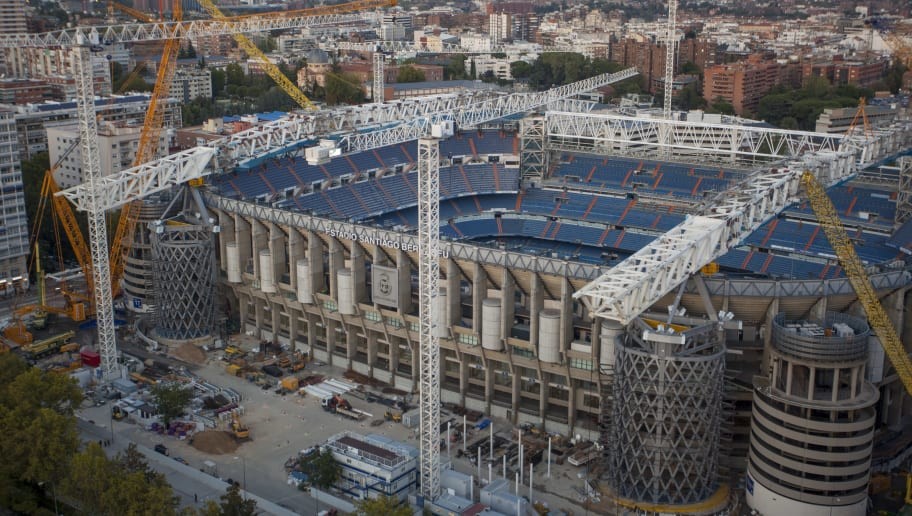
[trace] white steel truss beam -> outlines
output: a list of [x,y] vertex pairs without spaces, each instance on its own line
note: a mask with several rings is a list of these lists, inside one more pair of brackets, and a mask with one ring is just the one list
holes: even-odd
[[337,144],[342,153],[348,153],[379,148],[414,140],[429,134],[431,126],[446,121],[453,121],[457,127],[471,127],[510,115],[527,111],[588,91],[633,77],[638,73],[634,67],[612,74],[605,74],[537,93],[525,94],[512,94],[482,101],[457,111],[442,112],[408,121],[386,129],[361,133],[349,133],[339,139]]
[[549,142],[552,146],[578,149],[581,145],[590,146],[595,150],[637,150],[648,152],[670,147],[684,152],[733,156],[779,158],[794,157],[808,152],[829,151],[835,152],[842,149],[858,147],[862,144],[839,135],[729,124],[641,118],[610,114],[585,114],[565,112],[548,112],[546,118],[546,129]]
[[293,114],[280,120],[269,122],[209,144],[219,147],[221,155],[232,160],[239,161],[280,151],[335,132],[361,130],[368,127],[405,121],[435,113],[457,111],[496,95],[490,92],[478,91],[455,94],[448,94],[404,99],[378,104],[369,104],[303,114]]
[[[127,203],[207,175],[213,168],[208,167],[217,150],[210,147],[196,147],[154,161],[127,169],[121,172],[104,177],[94,181],[94,186],[84,183],[65,190],[60,193],[74,204],[80,211],[89,211],[94,208],[104,211],[115,209]],[[94,199],[94,207],[90,205],[93,188],[95,192]]]
[[139,23],[105,26],[85,26],[44,33],[24,34],[0,34],[0,48],[49,47],[63,46],[67,47],[88,42],[95,45],[149,41],[260,32],[316,26],[349,24],[363,21],[366,14],[352,13],[353,14],[301,15],[291,15],[287,17],[264,16],[260,17],[242,17],[220,20],[214,19],[171,22]]
[[[462,47],[457,44],[443,43],[436,45],[421,45],[411,41],[384,41],[350,42],[331,42],[319,44],[322,50],[333,51],[373,52],[377,50],[386,53],[408,54],[429,53],[456,54],[474,54],[509,53],[518,51],[515,47],[495,45],[485,49],[470,49]],[[543,47],[536,45],[531,49],[522,48],[522,53],[577,52],[576,48],[569,46],[555,46]]]
[[809,168],[829,183],[840,181],[854,171],[854,167],[846,165],[847,159],[816,160],[810,159],[785,168],[759,171],[709,202],[702,215],[688,218],[575,293],[574,297],[582,300],[595,316],[613,320],[625,325],[701,268],[726,253],[763,224],[793,202],[802,173]]

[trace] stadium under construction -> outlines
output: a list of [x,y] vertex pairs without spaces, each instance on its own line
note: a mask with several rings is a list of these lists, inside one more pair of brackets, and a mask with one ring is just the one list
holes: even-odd
[[[677,114],[673,120],[589,109],[574,112],[566,105],[468,126],[439,140],[439,287],[436,331],[440,355],[440,399],[513,421],[599,441],[603,460],[596,470],[619,498],[637,506],[670,512],[710,513],[725,507],[718,494],[743,489],[749,506],[765,514],[864,514],[871,469],[888,468],[898,457],[878,450],[908,451],[889,430],[912,411],[908,395],[866,320],[855,293],[799,183],[799,170],[812,170],[826,189],[896,329],[906,338],[912,320],[905,318],[912,248],[912,167],[910,130],[903,122],[859,138],[786,131],[751,122],[695,112]],[[419,144],[413,139],[308,162],[299,141],[247,154],[188,192],[180,224],[149,224],[154,283],[189,286],[184,294],[155,287],[153,297],[160,337],[185,341],[218,332],[226,316],[255,337],[293,347],[329,364],[356,371],[409,392],[419,392],[421,324],[419,309]],[[674,251],[650,272],[650,294],[632,289],[621,299],[599,305],[596,286],[646,253],[659,257],[662,245]],[[752,191],[762,193],[737,209],[751,216],[733,219],[732,200]],[[700,238],[717,230],[710,220],[720,220],[722,238],[703,250]],[[236,142],[261,138],[262,129],[230,137]],[[175,209],[160,199],[156,214]]]

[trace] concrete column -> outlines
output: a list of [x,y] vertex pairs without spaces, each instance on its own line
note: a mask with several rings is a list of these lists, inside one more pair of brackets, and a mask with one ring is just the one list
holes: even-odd
[[366,283],[366,257],[362,247],[357,241],[352,241],[351,246],[351,264],[350,268],[352,276],[353,290],[353,300],[356,305],[367,300]]
[[544,304],[544,289],[541,280],[537,274],[532,274],[531,291],[529,300],[530,322],[530,342],[536,351],[536,356],[538,355],[537,351],[539,348],[538,344],[539,338],[539,317],[537,316],[543,308]]
[[378,346],[378,338],[376,332],[367,329],[366,334],[366,341],[367,359],[369,371],[369,375],[373,377],[374,365],[377,360]]
[[239,257],[239,263],[242,275],[247,272],[246,268],[252,256],[252,236],[250,223],[240,215],[235,215],[235,241],[238,245]]
[[561,339],[560,346],[561,353],[566,353],[569,348],[573,338],[573,305],[572,298],[573,290],[568,280],[564,279],[561,283],[561,289],[560,300],[561,304],[560,335]]
[[512,377],[512,390],[511,411],[512,417],[510,422],[517,425],[521,398],[521,375],[514,369]]
[[392,375],[395,375],[398,369],[400,357],[400,352],[399,347],[392,343],[388,343],[389,353],[389,370]]
[[307,348],[311,359],[314,359],[314,355],[315,343],[317,342],[316,325],[316,321],[317,317],[306,312],[305,316],[307,320]]
[[482,302],[487,296],[487,276],[486,272],[481,264],[475,263],[474,265],[472,283],[473,308],[472,317],[472,327],[474,332],[480,335],[482,328]]
[[276,283],[284,283],[283,279],[289,268],[286,261],[287,245],[287,240],[284,231],[277,225],[270,223],[268,227],[269,240],[268,247],[272,255],[273,267]]
[[[253,264],[254,276],[258,281],[261,279],[261,275],[259,257],[259,251],[263,250],[268,248],[268,240],[269,236],[267,230],[261,222],[255,220],[251,222],[252,232],[252,242],[251,255],[253,258]],[[242,258],[241,266],[243,271],[245,267],[245,263]]]
[[[466,400],[466,396],[468,385],[469,368],[467,362],[463,356],[459,363],[459,386],[460,404],[465,407]],[[457,351],[459,357],[461,353]]]
[[234,219],[233,215],[219,210],[217,215],[220,231],[217,235],[218,247],[218,259],[221,270],[225,271],[227,268],[226,244],[235,241],[236,237]]
[[296,265],[299,259],[305,259],[305,241],[300,232],[297,228],[292,227],[289,229],[288,242],[288,257],[290,279],[289,282],[293,289],[297,289],[297,270]]
[[835,367],[833,374],[833,386],[831,398],[831,401],[835,403],[838,399],[839,386],[840,378],[840,369]]
[[334,351],[337,339],[336,340],[337,335],[335,329],[337,323],[333,320],[328,319],[324,320],[326,333],[327,351],[327,363],[330,365],[335,365],[335,355]]
[[787,395],[792,395],[793,373],[793,364],[789,361],[787,364],[787,376],[786,380],[785,391]]
[[396,266],[398,274],[399,289],[398,296],[398,300],[400,313],[410,313],[412,309],[411,282],[411,261],[407,253],[399,249],[396,254]]
[[268,300],[266,301],[270,308],[270,312],[272,327],[273,335],[272,342],[279,342],[278,337],[280,328],[281,314],[280,309],[281,311],[282,305],[277,303]]
[[253,296],[255,322],[256,330],[256,338],[262,338],[260,330],[263,327],[265,318],[264,304],[262,300]]
[[486,408],[486,412],[490,414],[493,396],[494,386],[494,372],[491,361],[487,361],[485,369],[485,392],[484,396]]
[[827,296],[822,296],[811,308],[809,312],[809,318],[811,319],[823,321],[827,310],[828,300]]
[[547,429],[547,424],[546,417],[548,405],[548,386],[547,384],[549,379],[547,375],[551,373],[543,372],[542,371],[539,386],[539,415],[542,427],[542,428]]
[[324,248],[322,240],[312,231],[307,231],[307,256],[311,277],[313,292],[321,292],[326,288],[324,272]]
[[505,352],[510,354],[511,350],[506,345],[506,341],[511,335],[512,329],[514,325],[515,301],[514,301],[516,285],[513,277],[506,268],[502,273],[503,279],[501,291],[502,296],[501,303],[501,333],[505,346]]
[[330,272],[329,277],[330,296],[335,300],[338,300],[338,293],[337,276],[336,271],[344,267],[344,254],[342,245],[335,239],[331,239],[329,247],[329,268]]
[[454,259],[447,259],[445,264],[446,278],[447,308],[447,322],[451,325],[458,324],[461,320],[461,272]]
[[243,333],[246,331],[246,326],[249,315],[249,303],[250,297],[246,294],[238,292],[237,296],[238,298],[238,307],[240,328],[240,332]]
[[[299,333],[299,327],[298,316],[300,313],[296,308],[290,307],[288,309],[288,320],[289,322],[288,327],[290,344],[290,348],[292,352],[300,350],[297,340]],[[292,274],[294,274],[294,267],[292,267]]]
[[772,340],[773,318],[779,313],[779,297],[772,300],[767,310],[766,317],[762,324],[763,332],[763,348],[762,361],[760,365],[760,375],[764,377],[769,369],[771,344]]
[[577,390],[573,383],[572,379],[568,376],[567,380],[568,384],[568,424],[571,435],[575,434],[576,406],[576,402]]

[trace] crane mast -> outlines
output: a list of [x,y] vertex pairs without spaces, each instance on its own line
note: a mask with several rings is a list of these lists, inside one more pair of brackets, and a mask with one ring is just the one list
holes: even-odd
[[858,255],[840,220],[838,213],[829,198],[824,188],[810,172],[804,172],[801,181],[807,192],[810,203],[830,244],[834,251],[867,316],[869,323],[874,330],[907,392],[912,395],[912,362],[875,292],[870,280]]
[[101,191],[95,186],[101,179],[100,157],[97,136],[97,123],[95,114],[92,66],[89,41],[82,41],[80,46],[76,47],[76,102],[83,166],[84,183],[88,186],[86,200],[88,215],[89,243],[93,265],[92,271],[95,288],[95,297],[98,339],[97,346],[100,356],[102,374],[111,380],[120,373],[116,358],[116,346],[113,313],[113,294],[109,286],[111,281],[105,211],[99,208],[98,196]]

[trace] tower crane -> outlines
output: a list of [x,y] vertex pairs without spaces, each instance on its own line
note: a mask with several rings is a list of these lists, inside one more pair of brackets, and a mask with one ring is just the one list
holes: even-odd
[[[288,16],[251,16],[232,20],[178,21],[143,24],[139,23],[96,27],[77,27],[46,33],[0,34],[0,48],[12,48],[60,46],[73,47],[76,51],[76,102],[86,190],[90,249],[92,258],[95,289],[98,341],[103,375],[110,377],[117,375],[116,348],[113,314],[113,297],[110,288],[99,288],[111,284],[111,279],[105,214],[100,193],[101,175],[92,79],[91,53],[103,50],[103,44],[122,42],[155,41],[165,39],[265,31],[353,21],[361,17],[355,15],[333,14],[309,15],[290,12]],[[347,3],[334,6],[336,13],[345,12]]]
[[[166,40],[157,72],[156,80],[145,116],[136,153],[133,162],[134,166],[150,160],[158,152],[161,132],[164,124],[164,109],[163,100],[169,95],[171,83],[176,69],[176,62],[180,47],[180,39],[173,38]],[[121,212],[112,245],[110,258],[111,268],[111,288],[113,298],[118,295],[120,288],[120,279],[123,273],[125,261],[133,245],[135,227],[142,202],[138,201],[124,206]],[[176,22],[182,20],[182,0],[174,0],[172,14]]]
[[888,317],[855,250],[853,243],[846,233],[836,210],[823,187],[811,172],[805,171],[801,177],[801,182],[804,187],[813,210],[853,289],[884,349],[907,392],[912,396],[912,363],[892,323]]

